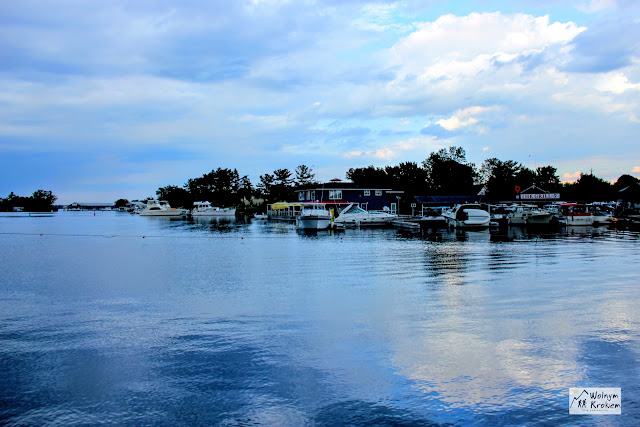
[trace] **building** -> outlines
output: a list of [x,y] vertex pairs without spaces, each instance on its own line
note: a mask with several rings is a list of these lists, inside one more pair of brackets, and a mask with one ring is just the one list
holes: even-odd
[[356,203],[366,210],[382,210],[397,213],[400,202],[404,195],[404,191],[399,191],[387,188],[359,187],[350,182],[343,182],[334,178],[331,182],[309,186],[295,190],[298,202],[317,202]]

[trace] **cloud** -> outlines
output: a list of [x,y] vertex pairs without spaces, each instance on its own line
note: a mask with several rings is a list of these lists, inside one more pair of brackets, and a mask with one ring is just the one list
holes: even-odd
[[562,180],[560,180],[564,183],[570,183],[575,182],[579,179],[581,175],[581,171],[575,171],[577,172],[569,173],[564,173],[562,176]]
[[613,8],[617,6],[616,0],[590,0],[586,3],[583,3],[576,6],[576,9],[586,13],[593,13],[601,11],[606,9]]
[[636,166],[632,169],[632,173],[639,174],[640,172],[640,166]]
[[453,116],[447,119],[439,119],[436,123],[445,129],[451,131],[470,126],[478,123],[479,119],[474,117],[499,110],[500,108],[496,106],[488,107],[474,106],[462,110],[458,110]]
[[598,90],[605,92],[611,92],[616,94],[620,94],[628,90],[640,90],[640,83],[633,83],[629,82],[628,78],[621,72],[617,71],[604,74],[601,78],[601,80],[597,87]]

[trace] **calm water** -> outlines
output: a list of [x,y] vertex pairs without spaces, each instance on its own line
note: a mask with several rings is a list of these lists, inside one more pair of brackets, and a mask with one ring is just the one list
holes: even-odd
[[[67,212],[44,218],[0,216],[0,424],[259,425],[417,425],[640,424],[640,235],[630,232],[591,228],[554,234],[527,234],[516,229],[506,236],[479,232],[441,232],[422,237],[389,230],[348,230],[338,234],[299,235],[290,224],[265,222],[171,221],[118,213]],[[622,415],[578,416],[568,414],[569,387],[622,387]]]

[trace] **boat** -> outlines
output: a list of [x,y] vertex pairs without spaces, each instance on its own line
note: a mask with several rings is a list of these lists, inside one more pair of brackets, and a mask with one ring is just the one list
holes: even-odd
[[324,204],[304,203],[301,210],[300,215],[296,217],[296,225],[298,229],[305,230],[325,230],[330,227],[332,219],[332,215],[326,208]]
[[231,216],[235,217],[236,209],[235,207],[231,208],[221,208],[212,206],[209,201],[199,201],[194,203],[194,207],[191,212],[191,216],[206,216],[227,217]]
[[443,216],[448,226],[454,228],[485,228],[489,227],[491,218],[488,212],[479,204],[458,204],[453,209],[443,212]]
[[253,216],[254,220],[255,219],[261,220],[268,219],[268,215],[263,213],[264,214],[256,213]]
[[539,208],[535,205],[521,204],[523,205],[516,205],[514,210],[507,215],[508,220],[510,225],[549,225],[553,217],[553,213]]
[[610,209],[605,206],[599,205],[589,205],[588,209],[591,214],[593,218],[593,225],[603,225],[611,223],[616,222],[616,218],[614,218],[612,213]]
[[167,201],[148,200],[146,206],[140,213],[141,216],[171,217],[177,218],[181,217],[185,217],[189,215],[189,211],[184,209],[171,208]]
[[559,205],[558,217],[558,222],[563,225],[570,226],[589,226],[593,225],[593,216],[588,212],[588,208],[583,204],[575,203],[563,203]]
[[428,207],[430,208],[423,209],[421,218],[420,218],[419,222],[427,228],[442,226],[446,225],[446,221],[442,213],[449,208],[447,207]]
[[375,211],[367,211],[358,206],[356,203],[351,203],[346,206],[334,220],[334,224],[337,226],[379,226],[388,225],[398,216],[390,213]]

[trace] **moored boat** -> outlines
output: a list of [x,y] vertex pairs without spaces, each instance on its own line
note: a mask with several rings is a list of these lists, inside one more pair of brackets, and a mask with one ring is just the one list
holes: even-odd
[[235,216],[236,211],[236,207],[230,208],[221,208],[212,206],[209,201],[199,201],[194,203],[194,209],[192,209],[191,214],[193,216],[211,216],[222,217]]
[[490,224],[490,214],[478,204],[460,204],[448,211],[443,212],[443,216],[448,226],[455,228],[487,228]]
[[525,204],[515,206],[515,210],[511,212],[507,215],[510,225],[549,225],[553,217],[551,212],[541,209],[534,205],[523,205]]
[[584,204],[574,203],[563,203],[559,205],[558,217],[558,222],[563,225],[570,226],[589,226],[593,225],[593,217]]
[[141,216],[171,217],[177,218],[189,216],[189,211],[184,209],[180,209],[172,208],[167,201],[148,200],[146,206],[140,213]]
[[334,219],[334,223],[338,226],[378,226],[389,225],[391,221],[397,218],[397,215],[390,214],[385,212],[371,211],[366,211],[354,203],[351,203],[341,211],[338,217]]
[[298,229],[307,230],[325,230],[329,228],[331,224],[332,217],[329,211],[327,211],[324,204],[304,203],[301,210],[300,215],[296,217],[296,225]]

